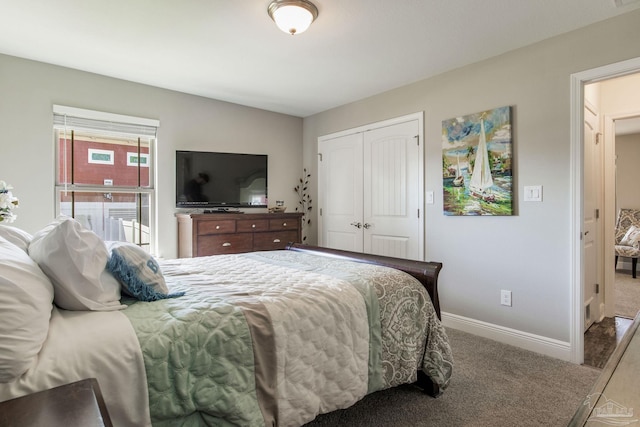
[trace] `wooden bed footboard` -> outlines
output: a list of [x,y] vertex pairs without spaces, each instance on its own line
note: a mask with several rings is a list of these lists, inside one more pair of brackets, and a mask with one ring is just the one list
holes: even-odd
[[[289,243],[286,247],[287,250],[310,253],[318,255],[333,257],[365,263],[385,266],[397,269],[405,272],[416,278],[426,289],[429,294],[438,318],[441,319],[441,314],[438,293],[438,277],[439,273],[442,268],[442,263],[436,262],[427,262],[408,260],[404,259],[339,250],[307,245],[303,245],[298,243]],[[433,397],[437,397],[442,393],[438,385],[434,384],[429,377],[420,370],[418,370],[416,385],[421,388],[428,394]]]
[[346,259],[359,262],[385,266],[397,269],[405,272],[416,278],[426,289],[430,296],[437,315],[441,320],[441,314],[438,293],[438,277],[439,273],[442,268],[442,263],[436,262],[428,262],[418,261],[368,254],[326,248],[315,246],[305,245],[298,243],[289,243],[285,249],[301,252],[305,252],[320,255]]

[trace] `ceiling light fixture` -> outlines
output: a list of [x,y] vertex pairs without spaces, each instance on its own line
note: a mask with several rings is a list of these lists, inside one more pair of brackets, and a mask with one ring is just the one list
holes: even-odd
[[314,4],[307,0],[273,0],[268,7],[268,14],[274,21],[281,30],[292,35],[299,34],[307,30],[311,24],[318,16],[318,10]]

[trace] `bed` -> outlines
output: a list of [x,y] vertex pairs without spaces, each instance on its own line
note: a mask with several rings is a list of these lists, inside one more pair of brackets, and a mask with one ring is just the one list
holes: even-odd
[[129,244],[103,242],[69,218],[56,221],[32,236],[4,225],[0,230],[0,314],[5,321],[0,328],[0,401],[90,377],[97,378],[114,425],[130,426],[216,425],[227,426],[301,426],[320,414],[350,406],[371,392],[413,382],[435,397],[448,386],[454,364],[445,332],[440,322],[437,283],[441,263],[419,262],[292,244],[285,250],[173,260],[157,260]]

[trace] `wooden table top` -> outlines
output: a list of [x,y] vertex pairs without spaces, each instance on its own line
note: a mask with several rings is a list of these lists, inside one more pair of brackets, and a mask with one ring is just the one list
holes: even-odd
[[90,378],[6,401],[0,403],[0,427],[28,427],[32,426],[63,427],[72,427],[76,426],[89,427],[113,427],[98,384],[96,379]]

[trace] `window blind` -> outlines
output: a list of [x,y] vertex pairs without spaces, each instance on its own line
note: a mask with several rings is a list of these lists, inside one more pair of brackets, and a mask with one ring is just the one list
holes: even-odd
[[144,136],[155,138],[159,124],[158,120],[123,115],[58,105],[53,105],[53,121],[54,129],[61,130],[76,130],[84,132],[98,132],[115,136],[132,137]]
[[95,131],[121,136],[146,136],[156,138],[157,127],[140,124],[123,123],[119,122],[98,120],[96,119],[70,116],[66,114],[54,113],[53,122],[54,128],[60,130],[71,129],[90,132]]

